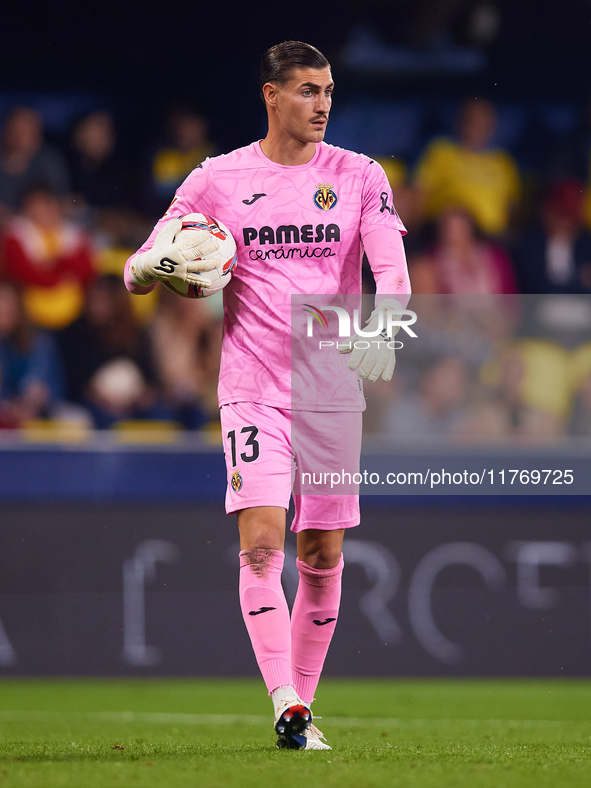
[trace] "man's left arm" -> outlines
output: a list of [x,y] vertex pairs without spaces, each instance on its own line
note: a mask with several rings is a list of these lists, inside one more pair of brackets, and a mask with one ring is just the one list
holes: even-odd
[[402,236],[406,234],[406,230],[394,206],[392,192],[384,170],[379,164],[370,160],[365,169],[363,181],[362,208],[360,231],[363,246],[376,282],[376,305],[384,299],[380,296],[393,295],[405,308],[410,296],[411,290]]
[[348,365],[350,369],[357,370],[359,376],[373,382],[381,376],[386,382],[392,378],[395,365],[395,354],[392,340],[400,327],[393,326],[387,316],[398,317],[406,307],[411,293],[410,282],[402,238],[406,231],[393,205],[392,193],[384,171],[378,163],[371,161],[365,171],[360,229],[363,246],[376,282],[375,308],[368,321],[371,327],[372,320],[377,324],[383,312],[386,318],[382,325],[391,327],[389,331],[385,328],[380,335],[381,342],[373,342],[368,349],[358,349],[350,342],[342,348],[341,353],[351,353]]
[[376,294],[375,303],[376,307],[387,296],[394,297],[404,309],[408,303],[411,292],[411,287],[403,241],[402,231],[394,228],[382,228],[368,233],[365,237],[363,243],[376,284]]

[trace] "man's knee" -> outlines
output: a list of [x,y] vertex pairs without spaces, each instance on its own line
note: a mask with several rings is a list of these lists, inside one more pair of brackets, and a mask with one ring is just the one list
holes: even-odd
[[240,534],[240,542],[241,550],[251,550],[262,549],[283,551],[285,536],[285,509],[278,507],[252,507],[238,512],[238,523]]
[[344,529],[325,531],[309,529],[298,533],[298,558],[310,566],[317,569],[330,569],[337,566],[341,558]]

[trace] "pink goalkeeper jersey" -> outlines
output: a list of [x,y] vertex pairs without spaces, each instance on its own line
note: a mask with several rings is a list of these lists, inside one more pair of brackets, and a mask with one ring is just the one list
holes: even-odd
[[366,156],[319,142],[314,157],[305,165],[285,166],[273,162],[262,153],[259,141],[228,154],[208,159],[191,173],[178,190],[172,204],[140,252],[150,248],[157,231],[167,219],[193,212],[206,213],[222,221],[231,231],[238,245],[238,260],[230,283],[224,289],[224,333],[218,391],[219,405],[248,401],[289,409],[359,411],[366,407],[360,382],[354,373],[347,374],[347,357],[335,353],[329,358],[340,381],[331,387],[317,385],[314,391],[292,391],[291,294],[361,294],[361,266],[364,238],[374,230],[391,229],[406,232],[393,206],[392,194],[382,167]]

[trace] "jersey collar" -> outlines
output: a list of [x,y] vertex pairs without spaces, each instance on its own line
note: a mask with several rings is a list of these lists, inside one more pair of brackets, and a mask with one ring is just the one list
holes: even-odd
[[272,161],[264,154],[261,148],[261,139],[253,144],[255,150],[257,154],[265,163],[269,167],[281,171],[302,171],[311,168],[316,162],[320,154],[321,146],[325,144],[323,142],[316,143],[316,148],[314,156],[306,163],[302,165],[283,165]]

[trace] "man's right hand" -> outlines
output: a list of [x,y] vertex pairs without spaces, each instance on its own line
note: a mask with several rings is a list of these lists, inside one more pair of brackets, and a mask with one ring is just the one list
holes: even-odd
[[215,269],[220,265],[220,257],[212,257],[219,247],[219,242],[206,231],[202,231],[202,239],[197,232],[191,230],[191,241],[188,247],[174,240],[182,225],[181,219],[171,219],[159,231],[150,250],[137,255],[130,262],[129,273],[136,284],[143,287],[152,285],[156,282],[174,278],[178,278],[186,282],[196,282],[203,286],[208,284],[197,274]]

